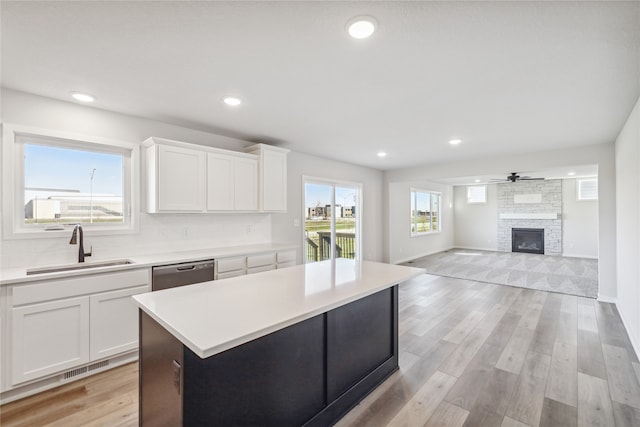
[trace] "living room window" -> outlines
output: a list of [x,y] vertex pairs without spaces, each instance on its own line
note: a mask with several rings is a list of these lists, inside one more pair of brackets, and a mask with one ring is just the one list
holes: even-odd
[[103,140],[91,137],[64,135],[56,132],[21,128],[4,124],[3,170],[4,192],[4,229],[7,237],[36,237],[66,233],[72,224],[82,224],[86,229],[99,234],[133,230],[137,223],[137,172],[133,166],[138,163],[138,145]]
[[441,193],[417,189],[411,189],[411,236],[417,236],[441,231],[440,212],[440,207]]
[[579,201],[598,200],[598,180],[594,177],[589,178],[580,178],[576,180],[577,188],[577,198]]
[[471,204],[478,203],[486,203],[486,185],[481,185],[477,186],[467,186],[467,203]]

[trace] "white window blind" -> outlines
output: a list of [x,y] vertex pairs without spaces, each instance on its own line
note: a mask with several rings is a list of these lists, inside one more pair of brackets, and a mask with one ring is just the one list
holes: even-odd
[[578,200],[598,200],[598,182],[597,178],[586,178],[577,180],[578,192]]

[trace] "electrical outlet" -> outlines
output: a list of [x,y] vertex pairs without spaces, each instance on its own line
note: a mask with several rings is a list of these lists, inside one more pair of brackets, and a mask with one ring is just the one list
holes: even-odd
[[299,227],[300,225],[300,220],[296,218],[296,219],[293,220],[293,226],[295,227]]

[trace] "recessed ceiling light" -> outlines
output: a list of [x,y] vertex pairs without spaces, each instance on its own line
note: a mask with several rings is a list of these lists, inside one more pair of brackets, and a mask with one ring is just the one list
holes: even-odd
[[569,172],[568,171],[568,176],[573,176],[577,174],[573,171]]
[[384,157],[388,154],[385,152],[381,151],[377,153],[377,156],[382,158],[383,157]]
[[480,181],[480,179],[475,179],[474,181],[475,183],[479,183]]
[[242,100],[240,98],[232,96],[227,96],[223,98],[223,102],[228,105],[231,106],[239,106],[242,102]]
[[453,145],[457,145],[461,143],[463,141],[460,139],[453,139],[449,141],[449,144]]
[[95,98],[92,96],[87,94],[76,92],[72,92],[71,95],[74,99],[78,101],[90,103],[90,102],[94,102]]
[[370,37],[374,33],[377,28],[377,22],[374,17],[368,16],[358,16],[351,19],[347,22],[347,31],[351,37],[359,39]]

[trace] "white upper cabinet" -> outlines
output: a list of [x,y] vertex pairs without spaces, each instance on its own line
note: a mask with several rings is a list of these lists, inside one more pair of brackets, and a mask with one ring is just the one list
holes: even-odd
[[257,144],[246,151],[259,156],[259,181],[260,185],[259,198],[259,210],[266,212],[286,212],[287,208],[287,155],[289,150],[262,144]]
[[207,210],[212,211],[258,211],[258,161],[256,156],[241,153],[230,155],[215,153],[207,153]]
[[262,144],[257,144],[247,149],[245,153],[214,148],[153,137],[145,141],[147,196],[147,211],[151,213],[176,212],[286,212],[287,206],[286,192],[287,186],[287,150]]
[[151,138],[152,144],[148,145],[146,150],[147,182],[147,211],[151,213],[168,212],[201,212],[205,211],[206,185],[206,152],[182,146],[169,145],[160,143]]

